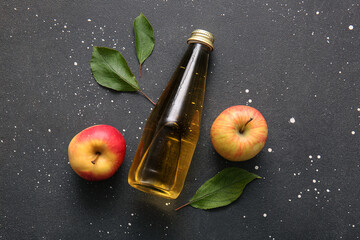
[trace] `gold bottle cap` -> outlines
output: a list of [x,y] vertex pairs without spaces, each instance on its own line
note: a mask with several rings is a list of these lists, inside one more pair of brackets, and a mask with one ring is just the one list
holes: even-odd
[[214,49],[213,44],[214,40],[214,36],[209,32],[204,30],[198,29],[197,29],[193,31],[191,36],[187,41],[188,44],[193,43],[201,43],[209,47],[211,52]]

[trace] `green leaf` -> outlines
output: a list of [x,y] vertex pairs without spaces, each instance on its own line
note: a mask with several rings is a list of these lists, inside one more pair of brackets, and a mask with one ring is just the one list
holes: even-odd
[[149,57],[153,50],[155,41],[154,38],[154,34],[153,29],[151,25],[144,15],[142,13],[137,17],[135,18],[134,23],[135,40],[137,56],[139,61],[140,65]]
[[121,53],[113,49],[102,47],[98,47],[94,46],[91,61],[91,69],[94,77],[97,82],[101,85],[108,88],[119,91],[139,91],[140,88],[124,57],[121,54]]
[[188,203],[177,209],[178,210],[183,207],[190,204],[193,207],[203,209],[210,209],[225,206],[231,203],[237,199],[242,193],[246,185],[255,179],[260,177],[243,169],[234,167],[230,167],[225,169],[206,182],[199,188],[195,194]]

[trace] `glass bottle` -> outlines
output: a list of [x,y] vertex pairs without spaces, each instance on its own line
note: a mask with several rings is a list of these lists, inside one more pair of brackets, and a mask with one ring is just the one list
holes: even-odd
[[172,76],[155,107],[146,122],[142,136],[129,172],[128,181],[131,186],[142,191],[153,194],[172,199],[177,198],[183,187],[198,139],[199,135],[201,116],[203,105],[208,62],[210,53],[213,49],[213,35],[207,31],[198,29],[192,32],[191,36],[187,42],[189,46],[182,59]]

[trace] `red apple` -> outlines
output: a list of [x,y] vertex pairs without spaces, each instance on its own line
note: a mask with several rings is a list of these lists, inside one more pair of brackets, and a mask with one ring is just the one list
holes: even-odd
[[264,118],[260,112],[254,108],[242,105],[233,106],[223,111],[215,120],[211,128],[211,140],[216,151],[224,158],[231,161],[244,161],[252,158],[259,153],[266,143],[268,132],[267,124]]
[[114,127],[107,125],[96,125],[85,129],[76,135],[71,141],[68,148],[69,161],[72,168],[79,176],[87,180],[94,181],[104,180],[111,177],[118,169],[121,165],[124,159],[126,150],[126,143],[121,133]]

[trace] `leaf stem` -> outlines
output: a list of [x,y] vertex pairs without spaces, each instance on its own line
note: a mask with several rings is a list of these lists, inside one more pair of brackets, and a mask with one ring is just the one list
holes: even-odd
[[175,211],[177,211],[183,208],[184,207],[185,207],[190,204],[192,203],[190,202],[187,203],[175,209]]
[[140,62],[139,71],[139,78],[141,78],[141,76],[142,64]]
[[215,193],[207,193],[209,194],[205,194],[205,195],[200,197],[200,198],[192,200],[191,202],[191,200],[187,203],[181,206],[174,210],[176,211],[180,210],[180,209],[189,205],[195,202],[202,200],[202,199],[211,195]]
[[157,104],[147,96],[144,92],[139,89],[138,88],[138,92],[139,92],[145,97],[155,106]]

